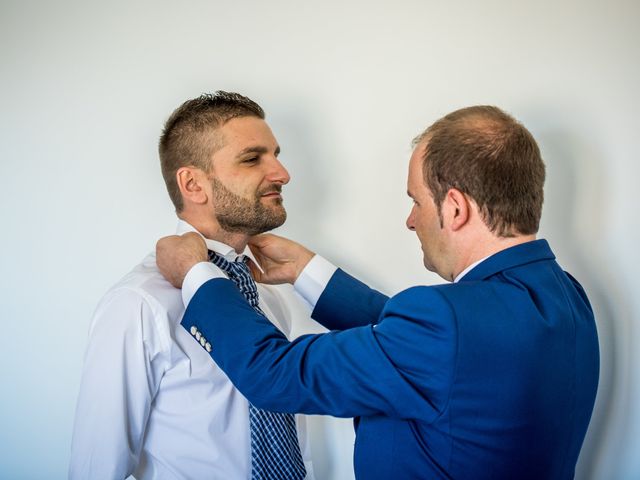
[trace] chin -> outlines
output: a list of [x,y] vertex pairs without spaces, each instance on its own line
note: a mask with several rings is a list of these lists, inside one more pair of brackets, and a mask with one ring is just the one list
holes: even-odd
[[282,217],[284,223],[284,219],[286,219],[287,214],[285,209],[281,202],[279,204],[273,205],[266,207],[271,211],[274,216],[278,217]]
[[426,269],[431,272],[434,273],[439,274],[437,275],[442,276],[437,269],[433,263],[429,261],[429,260],[426,256],[423,256],[423,264]]
[[272,211],[267,221],[262,224],[259,232],[256,233],[263,233],[277,228],[283,225],[287,219],[287,215],[285,209],[279,209],[276,211]]
[[276,205],[282,205],[283,203],[283,198],[281,197],[262,197],[262,199],[261,200],[265,201],[269,204]]

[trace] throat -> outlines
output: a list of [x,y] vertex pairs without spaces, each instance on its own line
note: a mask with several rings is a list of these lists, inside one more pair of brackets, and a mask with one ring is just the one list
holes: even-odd
[[239,254],[243,253],[245,251],[250,235],[242,232],[230,232],[221,227],[217,221],[209,219],[203,220],[194,219],[179,215],[180,218],[191,225],[207,239],[214,240],[225,244],[231,247]]

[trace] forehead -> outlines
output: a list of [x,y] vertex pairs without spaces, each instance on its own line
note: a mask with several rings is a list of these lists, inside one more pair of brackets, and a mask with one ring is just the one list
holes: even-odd
[[257,117],[239,117],[230,120],[217,130],[223,147],[228,147],[241,149],[251,145],[260,146],[268,148],[277,146],[277,142],[269,126],[264,120]]
[[424,156],[426,147],[426,142],[420,142],[414,149],[409,162],[409,169],[408,182],[409,186],[417,187],[423,185],[424,185],[423,174],[423,168],[422,170]]

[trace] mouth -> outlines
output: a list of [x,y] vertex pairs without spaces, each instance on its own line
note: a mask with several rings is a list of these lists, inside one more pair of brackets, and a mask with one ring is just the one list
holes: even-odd
[[271,190],[263,193],[261,194],[261,198],[277,199],[282,199],[281,189],[274,189],[276,190]]

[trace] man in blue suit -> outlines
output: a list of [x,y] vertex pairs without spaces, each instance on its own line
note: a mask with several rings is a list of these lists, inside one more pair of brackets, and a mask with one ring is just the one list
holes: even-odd
[[205,243],[196,235],[165,238],[158,243],[158,264],[163,273],[175,286],[183,286],[183,298],[188,305],[182,326],[201,333],[213,347],[210,355],[254,406],[275,411],[356,417],[355,477],[366,479],[414,478],[473,479],[571,479],[595,401],[599,368],[597,332],[591,307],[582,286],[559,266],[547,242],[536,238],[542,207],[545,170],[536,142],[524,126],[498,108],[481,106],[458,110],[440,119],[416,138],[409,166],[408,193],[414,204],[406,223],[421,241],[425,267],[453,283],[412,287],[388,299],[297,243],[271,235],[255,237],[251,247],[262,270],[252,265],[255,280],[268,283],[289,282],[314,305],[313,317],[331,331],[325,334],[303,336],[291,342],[247,303],[236,287],[207,258]]

